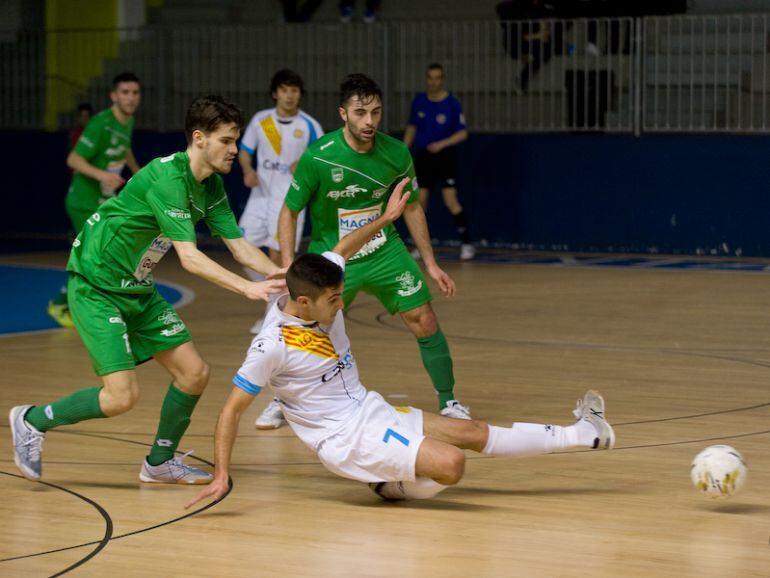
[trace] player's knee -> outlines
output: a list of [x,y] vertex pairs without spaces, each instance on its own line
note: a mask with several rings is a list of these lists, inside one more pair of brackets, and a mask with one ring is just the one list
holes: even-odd
[[105,414],[112,416],[121,414],[126,412],[133,408],[138,402],[140,397],[140,393],[138,388],[129,387],[131,388],[124,388],[116,392],[111,392],[108,401],[108,411],[103,410]]
[[183,389],[187,390],[187,393],[198,395],[204,390],[208,383],[210,375],[210,368],[208,364],[201,359],[195,366],[186,369],[183,379]]
[[422,307],[404,313],[405,318],[413,333],[420,337],[428,337],[434,335],[438,330],[438,323],[435,315],[430,307]]
[[465,462],[465,455],[459,448],[453,448],[444,455],[442,467],[443,473],[442,480],[436,480],[445,485],[453,485],[459,482],[464,474]]

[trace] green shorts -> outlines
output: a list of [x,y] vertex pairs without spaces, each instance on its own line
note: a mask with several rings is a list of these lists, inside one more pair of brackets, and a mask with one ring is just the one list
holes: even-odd
[[173,348],[191,340],[190,334],[174,309],[156,290],[146,294],[122,294],[104,291],[95,287],[78,274],[69,273],[68,298],[70,311],[76,328],[88,352],[97,376],[124,370],[134,369],[136,365],[152,358],[155,353]]
[[345,307],[350,305],[359,291],[363,291],[376,297],[391,315],[411,310],[431,301],[432,297],[422,271],[401,240],[396,238],[378,250],[376,254],[359,262],[353,261],[346,264],[343,295]]

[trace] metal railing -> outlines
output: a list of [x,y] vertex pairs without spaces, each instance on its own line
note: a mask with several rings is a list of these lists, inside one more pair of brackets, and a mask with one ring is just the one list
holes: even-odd
[[406,124],[412,97],[424,89],[424,69],[429,62],[440,61],[448,71],[447,87],[460,99],[471,132],[550,132],[563,131],[648,132],[768,132],[768,15],[736,16],[687,16],[530,21],[426,22],[384,22],[366,26],[329,23],[265,26],[147,27],[135,30],[31,32],[0,36],[0,129],[67,128],[77,102],[90,100],[97,109],[106,105],[110,78],[123,70],[133,70],[143,81],[143,101],[137,115],[137,128],[165,131],[181,130],[185,108],[195,96],[209,92],[221,93],[239,104],[248,114],[273,104],[267,92],[270,77],[278,68],[291,67],[303,76],[308,90],[302,106],[327,127],[338,126],[337,101],[338,83],[345,74],[360,70],[379,81],[385,93],[383,130],[398,131]]

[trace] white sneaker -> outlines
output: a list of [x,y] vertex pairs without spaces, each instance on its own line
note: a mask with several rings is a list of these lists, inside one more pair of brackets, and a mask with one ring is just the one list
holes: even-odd
[[30,480],[36,481],[41,478],[42,470],[41,454],[43,450],[44,433],[40,432],[22,418],[33,405],[20,405],[12,408],[9,413],[9,418],[14,450],[14,462],[25,477]]
[[462,244],[461,246],[460,259],[463,261],[472,260],[475,256],[475,247],[471,244]]
[[257,429],[264,430],[276,429],[284,425],[285,421],[281,405],[278,400],[274,398],[265,408],[256,420],[255,425]]
[[416,248],[415,248],[410,251],[410,256],[411,254],[412,258],[419,261],[421,259],[421,255],[418,249]]
[[142,482],[151,483],[183,484],[198,485],[210,483],[213,479],[213,475],[200,469],[193,467],[182,462],[182,459],[193,452],[189,451],[181,456],[170,459],[157,466],[151,466],[145,458],[142,466],[139,477]]
[[264,322],[264,318],[260,316],[256,321],[250,330],[250,333],[256,335],[261,331]]
[[400,481],[396,482],[376,482],[368,484],[369,488],[376,494],[385,500],[392,501],[399,501],[406,500],[405,490],[404,492],[403,482]]
[[613,449],[615,442],[615,435],[613,429],[604,416],[605,404],[603,399],[599,392],[594,390],[589,390],[582,398],[577,400],[576,408],[573,413],[578,420],[584,420],[591,424],[596,430],[597,436],[594,441],[593,449]]
[[472,419],[469,412],[469,408],[460,404],[457,400],[451,400],[446,403],[446,406],[440,411],[440,415],[451,418],[468,420]]

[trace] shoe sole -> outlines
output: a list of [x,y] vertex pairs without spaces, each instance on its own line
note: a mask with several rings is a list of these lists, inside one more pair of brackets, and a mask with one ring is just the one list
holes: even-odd
[[213,475],[211,479],[201,479],[193,481],[186,481],[181,479],[174,481],[169,481],[159,480],[146,476],[142,473],[140,473],[139,478],[141,482],[146,483],[151,483],[173,485],[207,485],[213,481]]
[[[614,448],[616,439],[615,433],[613,428],[605,418],[603,418],[604,422],[609,429],[609,435],[606,442],[603,447],[596,446],[598,447],[594,449],[598,449],[611,450]],[[591,394],[601,400],[602,411],[602,415],[604,414],[605,404],[603,397],[598,390],[590,389],[586,394]]]
[[41,476],[31,471],[29,471],[22,465],[21,461],[18,457],[15,447],[16,429],[15,427],[16,415],[14,415],[17,411],[21,411],[24,407],[14,407],[9,412],[9,419],[12,436],[12,441],[14,448],[14,463],[25,478],[31,481],[40,481]]
[[284,425],[283,421],[281,424],[277,425],[264,425],[256,424],[255,422],[255,428],[258,430],[269,430],[278,429]]

